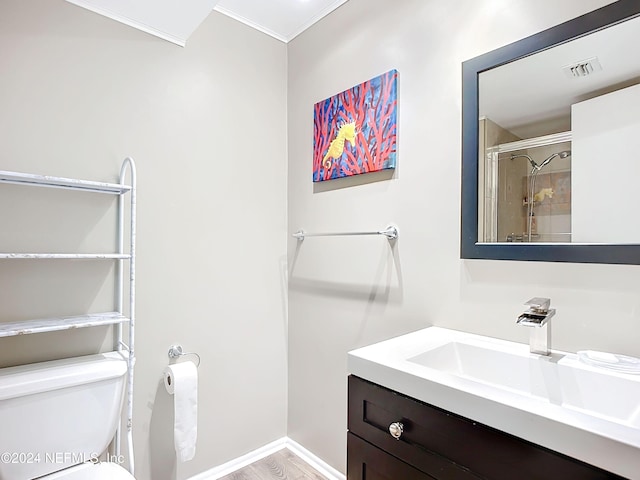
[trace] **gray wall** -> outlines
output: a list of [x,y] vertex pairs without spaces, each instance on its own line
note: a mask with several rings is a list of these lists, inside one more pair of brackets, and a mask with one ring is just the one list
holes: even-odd
[[[286,45],[215,12],[199,27],[184,49],[60,0],[0,1],[0,99],[0,169],[115,182],[124,156],[135,157],[138,168],[138,317],[134,431],[138,479],[185,479],[286,435],[286,106]],[[0,197],[3,225],[0,234],[0,250],[105,251],[114,247],[114,200],[91,194],[4,186]],[[97,262],[3,261],[0,266],[0,321],[113,309],[111,265]],[[171,435],[172,401],[160,384],[169,346],[177,342],[201,355],[199,394],[199,442],[195,460],[176,467]],[[103,328],[1,340],[0,365],[99,351],[109,344],[111,333]]]
[[[566,350],[593,349],[640,355],[640,267],[501,261],[460,261],[459,252],[461,117],[461,62],[611,2],[600,0],[523,0],[511,1],[477,0],[426,1],[351,0],[289,44],[288,132],[289,152],[288,196],[289,230],[328,231],[373,230],[395,221],[401,234],[393,250],[383,238],[307,238],[301,246],[289,239],[289,436],[338,468],[344,470],[346,434],[346,351],[432,324],[527,343],[527,331],[514,325],[523,303],[533,296],[550,297],[558,312],[553,321],[553,347]],[[351,179],[313,187],[312,182],[313,104],[392,68],[399,70],[399,149],[397,170],[392,180]]]

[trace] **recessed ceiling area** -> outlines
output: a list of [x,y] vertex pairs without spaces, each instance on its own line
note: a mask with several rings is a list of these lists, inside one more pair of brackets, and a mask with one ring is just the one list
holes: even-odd
[[66,0],[71,3],[158,37],[184,47],[187,39],[210,13],[218,0],[196,0],[185,2],[178,0]]
[[288,42],[299,34],[347,1],[346,0],[219,0],[214,10],[229,16],[278,39],[284,42]]
[[66,0],[69,2],[181,46],[185,46],[188,38],[213,10],[228,16],[286,43],[348,0],[191,0],[187,2],[183,0]]

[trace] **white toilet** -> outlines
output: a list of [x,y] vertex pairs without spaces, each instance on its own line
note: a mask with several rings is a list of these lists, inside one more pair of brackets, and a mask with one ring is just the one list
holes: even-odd
[[133,476],[111,456],[112,461],[97,461],[98,456],[103,454],[114,436],[121,414],[127,366],[126,360],[117,352],[106,353],[0,369],[0,423],[2,430],[0,438],[0,480],[121,480],[135,480]]

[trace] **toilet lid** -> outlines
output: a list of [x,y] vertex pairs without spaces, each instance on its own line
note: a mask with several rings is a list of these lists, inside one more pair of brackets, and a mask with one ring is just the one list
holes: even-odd
[[111,462],[105,462],[103,463],[85,463],[77,465],[41,478],[43,480],[136,480],[127,470],[115,463]]

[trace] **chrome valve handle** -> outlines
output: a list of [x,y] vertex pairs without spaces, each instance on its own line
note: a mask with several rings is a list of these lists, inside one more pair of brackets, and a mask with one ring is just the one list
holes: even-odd
[[398,441],[403,433],[403,424],[400,422],[392,422],[389,427],[389,431],[392,437],[394,437]]

